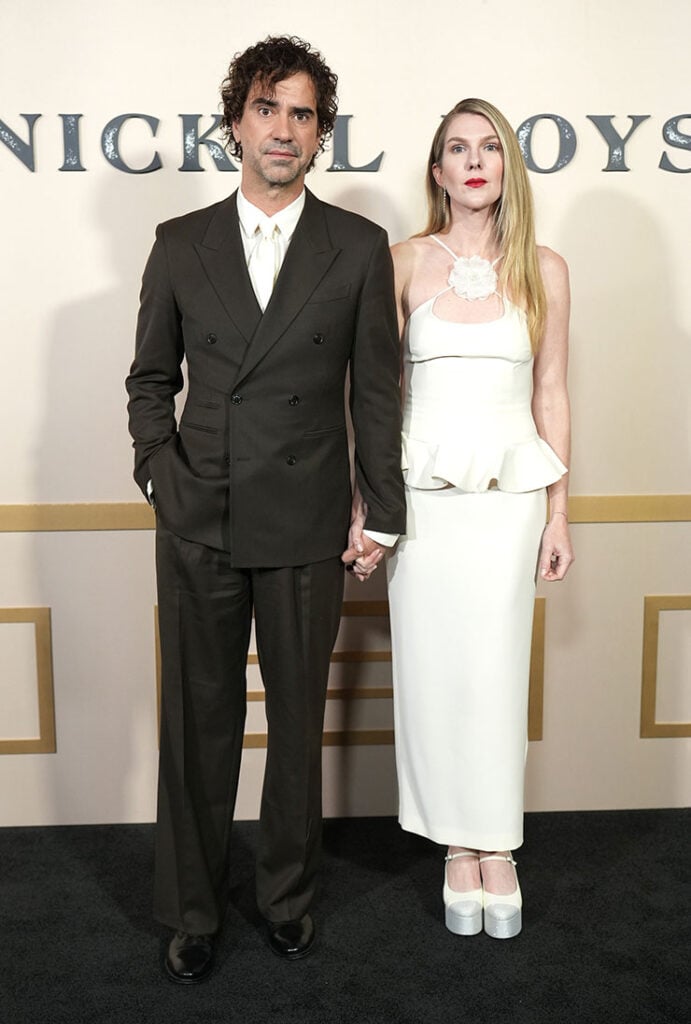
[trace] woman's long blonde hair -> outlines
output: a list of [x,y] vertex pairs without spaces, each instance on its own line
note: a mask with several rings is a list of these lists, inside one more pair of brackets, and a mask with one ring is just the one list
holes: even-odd
[[525,309],[533,353],[537,351],[543,334],[546,316],[546,299],[538,261],[535,237],[532,192],[521,150],[512,128],[502,113],[489,102],[474,97],[459,101],[443,118],[433,138],[426,171],[426,188],[428,204],[428,219],[425,228],[417,237],[448,231],[451,225],[450,204],[445,192],[435,181],[433,167],[442,163],[446,134],[452,120],[461,113],[477,114],[489,119],[502,146],[504,163],[502,193],[493,210],[495,231],[503,259],[499,275],[500,285],[513,302]]

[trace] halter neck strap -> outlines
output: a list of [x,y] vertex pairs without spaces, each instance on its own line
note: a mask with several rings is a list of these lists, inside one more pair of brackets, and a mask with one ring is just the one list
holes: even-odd
[[[452,256],[455,261],[462,257],[458,257],[440,238],[433,234],[429,236],[429,237],[436,242]],[[502,256],[501,253],[495,260],[491,262],[491,266],[494,268],[497,263],[501,260]]]

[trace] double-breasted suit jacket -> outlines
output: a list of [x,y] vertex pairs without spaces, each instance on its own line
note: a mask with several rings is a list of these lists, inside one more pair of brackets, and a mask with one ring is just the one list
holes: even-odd
[[[307,190],[306,201],[268,305],[262,316],[250,281],[240,235],[235,196],[161,225],[143,277],[135,359],[128,379],[130,426],[135,448],[135,478],[144,492],[151,479],[159,518],[173,534],[228,552],[235,568],[293,566],[319,561],[339,554],[345,546],[350,514],[350,472],[344,391],[348,368],[357,478],[368,507],[367,528],[396,534],[404,530],[404,501],[400,470],[400,420],[397,406],[399,358],[390,256],[385,232],[364,218],[321,202]],[[183,360],[187,368],[187,394],[178,423],[174,396],[183,389]]]

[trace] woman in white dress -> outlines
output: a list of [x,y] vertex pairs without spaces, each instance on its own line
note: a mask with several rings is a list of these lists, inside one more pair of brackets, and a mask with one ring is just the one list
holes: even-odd
[[530,648],[536,573],[545,581],[562,580],[573,558],[567,518],[567,469],[569,458],[569,407],[566,383],[569,292],[567,266],[557,253],[535,244],[530,186],[518,143],[510,125],[497,109],[483,100],[467,99],[450,110],[434,136],[427,171],[429,215],[425,232],[393,248],[404,363],[403,465],[408,501],[408,527],[387,565],[392,631],[397,763],[402,827],[448,847],[443,890],[447,928],[460,935],[486,932],[496,938],[511,938],[521,930],[521,896],[511,851],[521,845]]

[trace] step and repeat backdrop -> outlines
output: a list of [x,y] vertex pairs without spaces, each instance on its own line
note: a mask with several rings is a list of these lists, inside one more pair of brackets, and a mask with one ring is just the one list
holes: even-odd
[[[574,436],[571,513],[578,559],[566,583],[539,588],[533,637],[527,793],[528,810],[683,806],[691,800],[691,519],[689,400],[691,373],[691,108],[685,40],[691,29],[691,10],[683,0],[596,3],[592,0],[492,0],[466,5],[439,0],[432,9],[408,0],[243,5],[227,0],[127,0],[105,7],[80,0],[4,0],[0,6],[0,346],[0,793],[0,825],[148,821],[154,818],[157,757],[158,664],[152,516],[132,481],[123,381],[131,361],[140,276],[159,221],[219,200],[239,186],[238,167],[223,150],[218,132],[219,88],[232,54],[270,33],[298,34],[320,49],[339,77],[340,112],[333,140],[307,181],[318,196],[379,221],[395,243],[420,229],[424,221],[423,169],[439,117],[465,95],[488,98],[506,113],[519,135],[535,192],[539,241],[559,251],[570,265],[573,295],[570,378]],[[349,586],[330,677],[324,746],[325,806],[328,815],[393,814],[396,810],[389,630],[383,573],[365,587]],[[266,741],[263,693],[255,653],[248,663],[248,721],[237,817],[257,815]]]

